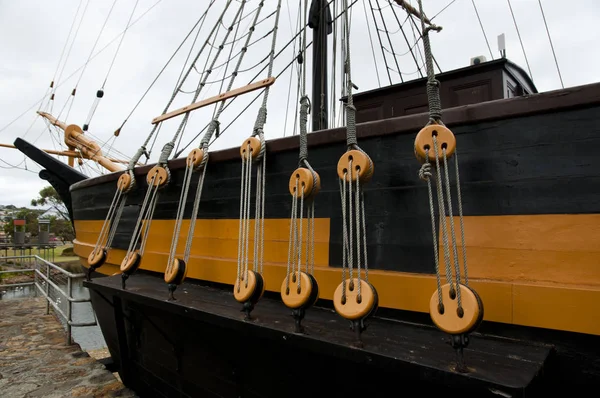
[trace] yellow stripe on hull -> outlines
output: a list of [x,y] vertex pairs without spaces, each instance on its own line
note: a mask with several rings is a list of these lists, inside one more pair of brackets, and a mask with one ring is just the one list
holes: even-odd
[[[498,322],[600,335],[600,323],[595,318],[600,300],[600,252],[594,242],[600,241],[600,215],[465,216],[465,238],[467,249],[470,283],[480,295],[484,303],[486,320]],[[197,220],[187,278],[233,284],[236,275],[238,244],[238,220],[222,219],[218,220]],[[421,312],[427,312],[430,299],[436,288],[435,275],[389,271],[369,270],[370,281],[377,288],[381,307]],[[264,276],[267,290],[278,292],[285,276],[288,251],[289,219],[266,219],[265,224],[265,263]],[[341,269],[329,266],[330,219],[315,219],[315,276],[318,281],[321,299],[331,299],[341,279]],[[140,268],[164,274],[174,224],[174,220],[154,220]],[[86,258],[93,248],[103,221],[76,221],[75,253],[82,258],[82,263],[87,266]],[[109,275],[120,272],[119,266],[125,254],[124,250],[110,249],[107,263],[97,271]],[[182,253],[189,221],[184,221],[178,247]],[[253,257],[250,243],[250,263]],[[440,247],[441,261],[443,265],[443,253]],[[402,257],[396,261],[401,265]]]

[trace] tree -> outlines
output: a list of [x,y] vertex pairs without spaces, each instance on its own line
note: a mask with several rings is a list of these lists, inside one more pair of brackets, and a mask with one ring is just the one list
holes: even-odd
[[64,241],[72,241],[74,238],[74,229],[69,217],[68,211],[66,206],[56,191],[52,186],[48,186],[39,191],[39,198],[31,200],[31,206],[46,206],[48,205],[58,213],[59,217],[52,215],[47,218],[50,220],[49,231],[57,237]]
[[68,220],[69,216],[68,211],[66,206],[56,191],[52,186],[48,186],[39,191],[39,198],[31,200],[31,206],[45,206],[50,205],[63,219]]
[[50,219],[50,224],[49,228],[51,233],[54,233],[55,236],[60,238],[64,242],[71,241],[75,238],[74,233],[73,227],[70,221],[66,219],[52,216],[48,219]]
[[[25,232],[30,236],[37,236],[39,231],[38,222],[38,218],[41,213],[39,210],[25,209],[21,209],[14,214],[14,219],[25,219],[26,223],[25,228]],[[4,231],[6,235],[12,237],[14,231],[14,227],[13,218],[8,222],[4,223]]]

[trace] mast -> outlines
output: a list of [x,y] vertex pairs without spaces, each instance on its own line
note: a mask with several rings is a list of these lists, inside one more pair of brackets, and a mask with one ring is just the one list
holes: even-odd
[[324,130],[328,128],[328,100],[327,89],[328,85],[327,78],[327,56],[328,48],[327,37],[332,31],[332,18],[330,10],[326,0],[312,0],[308,20],[308,26],[313,29],[313,48],[312,101],[312,131]]

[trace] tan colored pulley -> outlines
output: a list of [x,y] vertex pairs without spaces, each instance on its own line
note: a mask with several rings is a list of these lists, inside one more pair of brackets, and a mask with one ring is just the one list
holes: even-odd
[[297,280],[298,276],[298,272],[293,272],[285,278],[281,286],[281,294],[282,300],[287,307],[293,309],[310,306],[316,301],[313,290],[313,284],[309,275],[303,272],[299,272],[300,284],[299,288]]
[[333,298],[334,306],[337,313],[346,319],[353,320],[364,318],[371,313],[376,305],[376,293],[371,285],[362,279],[360,280],[361,288],[361,298],[358,297],[358,279],[354,278],[350,284],[350,280],[346,280],[346,296],[344,301],[343,292],[343,281],[335,290]]
[[[374,166],[372,161],[366,153],[358,150],[350,150],[343,154],[338,163],[337,168],[337,172],[340,179],[346,178],[347,181],[354,181],[358,178],[361,183],[367,183],[371,178],[374,171]],[[352,164],[352,173],[349,169],[351,160]]]
[[166,283],[179,285],[183,282],[187,275],[187,264],[182,259],[174,258],[171,264],[167,268],[164,275],[164,279]]
[[[166,168],[159,166],[155,166],[151,168],[146,177],[146,182],[147,180],[148,185],[159,186],[163,186],[168,182],[169,178],[169,173]],[[153,181],[153,176],[156,176],[154,182]]]
[[[256,274],[252,271],[248,269],[247,276],[247,281],[241,278],[237,278],[236,282],[234,286],[234,298],[239,302],[244,303],[250,300],[255,293],[258,286]],[[245,272],[242,272],[242,276],[246,274]],[[261,294],[262,297],[262,291]]]
[[453,133],[449,129],[444,126],[435,124],[431,124],[420,130],[415,139],[414,148],[415,154],[417,158],[421,163],[425,163],[426,159],[426,153],[428,153],[429,161],[434,163],[436,159],[433,138],[435,135],[436,139],[439,160],[443,160],[443,148],[446,152],[446,158],[450,158],[454,153],[456,149],[456,139]]
[[138,267],[141,261],[141,257],[138,252],[133,252],[124,258],[120,266],[120,270],[125,273],[130,273],[136,270]]
[[94,248],[90,254],[89,255],[87,260],[90,267],[96,267],[103,264],[106,260],[107,254],[104,248],[103,248],[97,247],[99,248]]
[[441,311],[437,289],[432,296],[430,302],[430,315],[433,321],[438,328],[447,333],[453,335],[470,333],[475,329],[480,321],[480,315],[483,310],[477,295],[467,286],[459,284],[462,307],[462,311],[459,310],[457,297],[455,292],[451,296],[451,291],[452,285],[446,284],[441,287],[443,304],[443,311]]
[[117,189],[121,191],[122,192],[127,191],[131,186],[133,181],[129,173],[125,172],[126,173],[121,174],[117,182]]
[[[316,172],[312,173],[309,169],[305,168],[297,168],[292,174],[289,181],[289,190],[291,195],[299,198],[301,197],[300,192],[304,191],[304,199],[308,199],[314,196],[319,192],[321,187],[320,178]],[[298,192],[296,192],[296,183],[298,183]]]
[[261,147],[261,143],[259,139],[255,137],[248,137],[243,143],[240,148],[240,154],[243,159],[248,159],[250,155],[254,161],[259,155]]
[[203,150],[199,148],[194,148],[188,155],[186,159],[186,165],[189,167],[197,168],[201,163],[204,157],[204,152]]

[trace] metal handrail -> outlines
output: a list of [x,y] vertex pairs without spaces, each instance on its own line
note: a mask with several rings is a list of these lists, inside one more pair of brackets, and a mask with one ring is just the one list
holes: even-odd
[[[48,261],[37,255],[29,255],[27,256],[12,256],[0,257],[0,261],[19,259],[21,260],[30,259],[34,259],[35,263],[34,268],[28,269],[21,269],[5,271],[0,271],[0,274],[9,273],[23,273],[32,272],[34,277],[34,281],[30,282],[11,284],[4,284],[0,286],[5,287],[27,286],[34,285],[46,299],[46,314],[49,314],[50,304],[57,314],[61,315],[66,322],[67,334],[67,344],[72,344],[72,327],[96,326],[97,322],[94,314],[94,322],[74,322],[72,319],[72,303],[80,303],[91,302],[91,298],[83,299],[78,299],[73,297],[72,288],[72,280],[86,277],[84,273],[72,273]],[[50,285],[67,300],[67,313],[64,312],[54,301],[50,299],[49,292]],[[55,270],[67,277],[67,290],[65,291],[59,286],[51,280],[50,269]],[[37,280],[36,275],[40,277],[45,283],[45,288]],[[44,266],[46,269],[46,275],[39,269]]]

